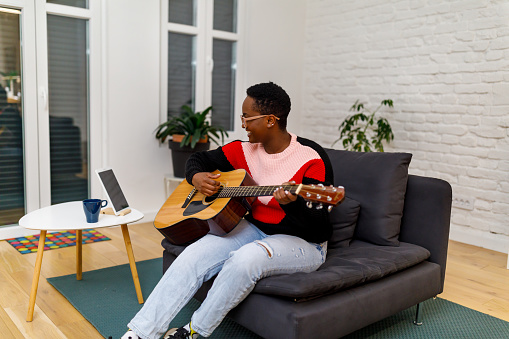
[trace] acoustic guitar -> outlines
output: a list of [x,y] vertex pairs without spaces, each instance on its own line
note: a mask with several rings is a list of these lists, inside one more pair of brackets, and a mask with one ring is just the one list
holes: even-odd
[[[250,208],[250,206],[258,196],[271,196],[276,188],[282,185],[270,186],[258,186],[247,172],[242,169],[227,172],[214,171],[213,173],[220,173],[220,187],[217,193],[212,196],[208,197],[198,192],[194,187],[183,180],[166,201],[157,214],[154,221],[154,225],[172,244],[181,245],[191,242],[209,233],[220,236],[227,234],[237,225]],[[343,187],[295,184],[281,186],[293,194],[302,196],[307,202],[307,207],[320,209],[326,206],[330,209],[338,204],[344,199],[345,191]]]

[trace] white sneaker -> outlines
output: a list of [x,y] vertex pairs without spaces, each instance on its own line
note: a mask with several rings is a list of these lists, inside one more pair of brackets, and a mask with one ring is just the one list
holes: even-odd
[[141,339],[136,333],[129,329],[121,338],[122,339]]
[[192,330],[191,329],[191,332],[184,327],[180,327],[182,328],[173,328],[167,331],[164,336],[163,339],[196,339],[200,336],[198,333]]

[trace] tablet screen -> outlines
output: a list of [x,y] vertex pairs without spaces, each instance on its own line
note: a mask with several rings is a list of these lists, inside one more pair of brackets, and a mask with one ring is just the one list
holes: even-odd
[[113,205],[115,211],[118,212],[124,209],[129,207],[125,197],[115,176],[113,170],[109,169],[104,171],[98,172],[98,174],[108,195],[110,200]]

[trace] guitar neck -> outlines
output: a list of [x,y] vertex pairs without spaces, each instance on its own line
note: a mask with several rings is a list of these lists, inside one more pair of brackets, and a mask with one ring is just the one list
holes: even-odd
[[276,185],[274,186],[250,186],[228,187],[224,187],[221,191],[218,196],[220,198],[243,197],[248,197],[269,196],[273,195],[273,194],[276,189],[281,187],[286,190],[293,194],[298,194],[302,186],[303,185]]
[[[218,192],[212,196],[207,198],[209,203],[210,202],[217,198],[253,197],[266,196],[272,196],[277,188],[281,188],[291,193],[302,197],[309,203],[313,202],[322,205],[334,206],[340,203],[344,197],[344,187],[340,186],[336,187],[330,186],[325,186],[321,183],[308,185],[300,184],[274,185],[266,186],[233,186],[229,187],[222,184]],[[189,194],[184,203],[183,208],[187,206],[197,191],[195,187]]]

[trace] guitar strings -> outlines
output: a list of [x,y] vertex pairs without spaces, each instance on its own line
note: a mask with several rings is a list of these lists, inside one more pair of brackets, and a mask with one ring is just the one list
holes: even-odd
[[298,187],[294,185],[285,185],[283,186],[250,186],[228,187],[223,187],[219,193],[219,197],[223,198],[227,197],[248,196],[267,196],[272,195],[275,189],[282,187],[292,193],[295,193]]

